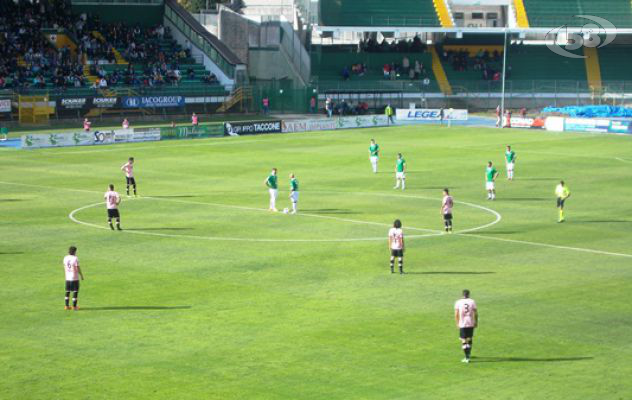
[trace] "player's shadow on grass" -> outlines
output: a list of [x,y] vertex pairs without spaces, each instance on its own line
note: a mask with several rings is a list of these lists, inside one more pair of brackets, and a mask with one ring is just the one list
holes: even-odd
[[346,209],[324,208],[326,209],[309,209],[301,210],[307,213],[320,214],[337,214],[346,215],[353,214],[357,214],[359,213],[348,209]]
[[24,254],[24,252],[0,252],[0,255],[17,255]]
[[595,357],[584,356],[574,357],[558,357],[540,358],[518,357],[476,357],[472,357],[473,362],[479,363],[486,362],[561,362],[578,361],[591,360]]
[[579,221],[574,221],[572,222],[581,223],[632,223],[632,221],[624,220],[577,220]]
[[427,271],[423,272],[406,272],[406,274],[410,274],[431,275],[479,275],[494,274],[497,272],[483,271],[430,271]]
[[0,202],[15,202],[24,201],[24,199],[8,198],[6,199],[0,199]]
[[132,231],[180,231],[191,230],[191,228],[175,227],[159,227],[155,228],[128,228],[125,230]]
[[80,309],[83,311],[134,311],[167,310],[176,310],[191,309],[191,306],[106,306],[104,307],[84,307]]
[[192,195],[153,195],[155,196],[150,196],[148,197],[161,198],[193,198],[198,196]]
[[526,177],[522,178],[518,178],[519,180],[534,181],[559,181],[559,178],[549,178],[545,177],[541,178],[537,177]]
[[523,198],[517,197],[512,197],[504,198],[500,199],[502,201],[506,200],[509,201],[552,201],[550,197],[521,197]]

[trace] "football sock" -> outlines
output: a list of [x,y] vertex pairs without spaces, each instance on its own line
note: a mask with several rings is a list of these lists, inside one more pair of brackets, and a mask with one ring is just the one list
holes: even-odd
[[297,212],[297,205],[296,203],[292,203],[292,208],[293,212]]
[[405,180],[402,180],[402,190],[406,189],[405,188]]
[[112,221],[108,221],[108,223],[111,229],[114,230],[114,225],[113,227]]
[[403,274],[403,259],[401,258],[399,258],[399,262],[398,262],[400,274]]
[[394,271],[394,257],[391,257],[390,261],[390,265],[391,273],[395,272]]
[[72,298],[73,303],[73,307],[76,307],[77,306],[77,302],[78,292],[73,292],[73,300]]
[[137,192],[136,185],[133,185],[134,196],[135,195],[137,195]]
[[65,295],[65,306],[69,306],[69,298],[70,292],[67,291]]
[[449,229],[451,232],[452,230],[452,220],[450,220],[448,221]]
[[129,197],[130,192],[129,191],[129,185],[127,185],[126,188],[126,192]]
[[121,231],[120,222],[118,219],[116,223],[116,227],[119,231],[120,229]]
[[559,219],[562,220],[564,219],[564,211],[561,209],[560,208],[559,215]]
[[445,220],[447,221],[444,221],[445,229],[447,232],[449,229],[449,221]]

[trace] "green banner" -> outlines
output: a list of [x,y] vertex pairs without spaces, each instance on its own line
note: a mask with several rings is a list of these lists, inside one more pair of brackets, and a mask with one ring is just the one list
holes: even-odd
[[198,138],[217,137],[224,136],[224,131],[223,124],[217,122],[217,124],[193,126],[191,125],[187,126],[165,127],[161,127],[160,130],[161,140],[170,139]]

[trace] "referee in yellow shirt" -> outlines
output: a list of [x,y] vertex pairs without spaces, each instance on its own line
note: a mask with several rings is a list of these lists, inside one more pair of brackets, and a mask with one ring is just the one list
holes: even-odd
[[564,216],[564,204],[566,199],[571,195],[570,191],[563,180],[556,186],[555,193],[557,197],[557,206],[559,210],[559,218],[558,222],[560,223],[565,221]]

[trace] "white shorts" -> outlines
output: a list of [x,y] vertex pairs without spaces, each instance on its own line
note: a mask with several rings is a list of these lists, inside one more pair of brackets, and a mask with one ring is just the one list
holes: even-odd
[[270,197],[276,199],[278,194],[278,189],[275,189],[269,188],[269,191]]
[[290,198],[293,203],[297,203],[299,198],[299,192],[297,191],[295,191],[291,193]]
[[370,156],[370,161],[372,164],[376,164],[378,161],[378,157],[376,156]]
[[513,171],[514,167],[514,163],[513,162],[511,163],[507,163],[506,166],[507,167],[507,171]]
[[405,179],[405,173],[403,172],[396,172],[396,179]]
[[495,190],[495,182],[491,181],[493,182],[486,182],[486,190]]

